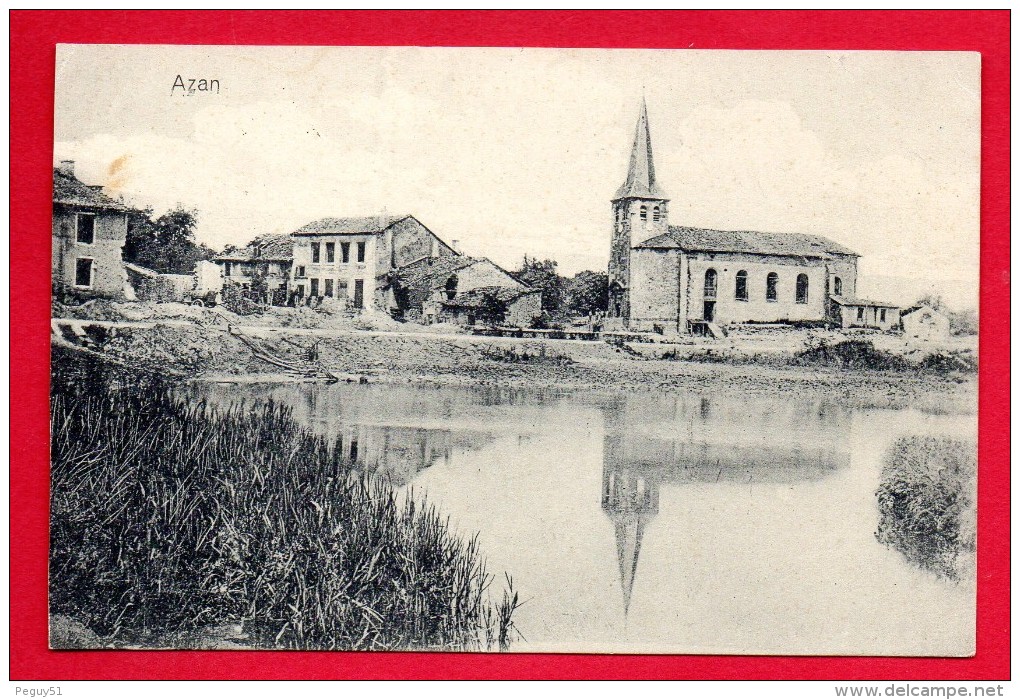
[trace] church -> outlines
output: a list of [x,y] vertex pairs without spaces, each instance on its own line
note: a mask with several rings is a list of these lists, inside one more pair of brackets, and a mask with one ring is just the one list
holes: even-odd
[[612,199],[613,227],[608,274],[610,296],[606,330],[654,331],[660,333],[708,333],[719,335],[726,324],[825,321],[840,323],[845,305],[856,301],[858,253],[822,236],[802,234],[720,230],[669,225],[669,198],[656,181],[647,108],[642,100],[626,180]]

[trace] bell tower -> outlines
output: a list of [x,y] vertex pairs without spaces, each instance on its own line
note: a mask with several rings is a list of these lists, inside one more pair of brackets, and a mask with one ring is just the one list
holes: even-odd
[[608,317],[622,319],[623,325],[627,325],[630,315],[631,263],[631,250],[634,246],[668,232],[668,198],[656,183],[647,109],[644,97],[642,99],[626,181],[617,191],[612,201],[613,227],[608,275],[610,295]]

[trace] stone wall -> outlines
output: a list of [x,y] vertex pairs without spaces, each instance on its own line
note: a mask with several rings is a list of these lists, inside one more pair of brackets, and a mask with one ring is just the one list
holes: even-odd
[[629,328],[633,330],[646,331],[654,330],[656,326],[668,331],[676,331],[679,317],[679,304],[681,292],[679,288],[679,251],[675,249],[661,249],[639,248],[631,251],[632,279],[633,283],[630,295],[630,319]]
[[[704,283],[706,272],[711,268],[717,272],[718,278],[714,320],[720,324],[748,322],[807,321],[818,321],[826,319],[828,273],[826,261],[813,258],[800,258],[732,253],[696,253],[689,256],[688,282],[689,296],[688,319],[702,319],[704,315]],[[808,303],[796,303],[796,279],[801,272],[808,275]],[[736,300],[736,274],[742,270],[747,272],[747,301]],[[766,277],[771,272],[778,274],[777,299],[773,301],[766,300]]]
[[[86,293],[118,298],[123,296],[127,277],[123,264],[122,253],[127,231],[127,218],[123,212],[95,212],[94,242],[90,244],[76,242],[76,212],[61,207],[54,210],[52,225],[52,273],[53,281]],[[92,282],[90,286],[75,285],[77,260],[82,258],[92,259]]]

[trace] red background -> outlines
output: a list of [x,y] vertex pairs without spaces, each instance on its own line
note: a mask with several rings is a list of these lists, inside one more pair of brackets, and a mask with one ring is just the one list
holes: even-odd
[[[882,11],[487,12],[37,12],[17,11],[10,13],[11,61],[11,266],[11,635],[10,674],[12,679],[150,679],[515,678],[1006,679],[1009,672],[1009,11]],[[47,649],[46,570],[48,495],[48,386],[49,248],[55,44],[63,43],[517,46],[733,49],[852,49],[976,51],[982,53],[981,320],[980,350],[979,499],[977,655],[966,659],[806,657],[520,655],[275,652],[52,652]]]

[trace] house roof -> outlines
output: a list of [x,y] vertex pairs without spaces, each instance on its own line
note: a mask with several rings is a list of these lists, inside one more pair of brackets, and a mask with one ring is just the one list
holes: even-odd
[[617,191],[613,198],[613,201],[630,197],[667,200],[666,195],[656,182],[646,104],[643,98],[636,127],[635,136],[629,163],[627,178],[625,182]]
[[214,258],[215,261],[236,261],[240,262],[261,261],[289,261],[293,259],[293,243],[290,234],[265,234],[254,239],[243,248],[239,249],[226,250]]
[[899,305],[890,303],[836,295],[831,295],[831,299],[836,303],[842,306],[870,306],[884,308],[899,308]]
[[346,217],[338,218],[323,218],[304,225],[293,232],[294,236],[336,234],[340,235],[351,234],[376,234],[380,233],[399,221],[408,217],[409,215],[394,216]]
[[901,311],[901,316],[907,316],[923,309],[933,314],[944,316],[942,312],[927,304],[916,304]]
[[667,232],[638,244],[638,248],[680,249],[687,251],[718,252],[736,252],[798,257],[811,257],[827,259],[834,255],[860,256],[859,254],[825,237],[807,234],[789,233],[775,233],[752,231],[729,231],[681,226],[670,226]]
[[488,286],[474,289],[458,294],[451,300],[445,300],[441,302],[444,307],[455,308],[480,308],[486,294],[491,294],[504,303],[510,303],[525,295],[538,293],[539,290],[528,288],[513,288],[498,286]]
[[54,181],[53,192],[53,203],[68,206],[126,212],[130,210],[128,206],[104,194],[101,186],[90,186],[54,167],[53,172]]

